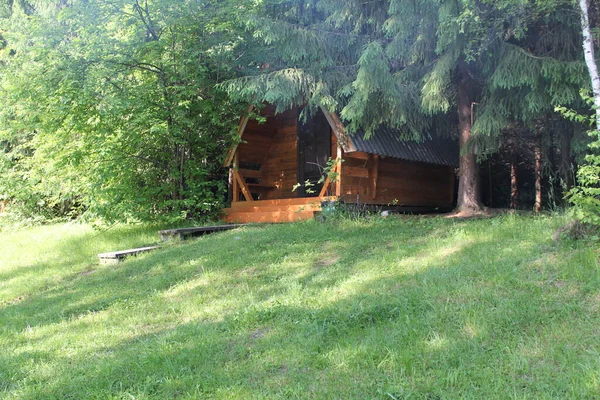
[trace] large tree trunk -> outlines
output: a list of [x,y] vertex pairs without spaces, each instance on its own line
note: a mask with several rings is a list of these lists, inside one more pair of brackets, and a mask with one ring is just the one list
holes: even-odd
[[459,182],[456,213],[469,215],[483,212],[483,206],[480,199],[480,179],[478,166],[475,154],[472,148],[468,148],[471,137],[472,123],[472,102],[469,93],[469,85],[470,81],[467,70],[467,65],[463,62],[459,62],[457,69],[457,87],[459,130],[460,161],[459,170]]
[[588,11],[589,7],[589,0],[579,0],[579,3],[581,11],[581,21],[583,37],[583,47],[585,59],[591,80],[594,99],[594,103],[596,108],[596,128],[600,133],[600,77],[595,59],[593,36],[592,35],[589,22],[589,15]]

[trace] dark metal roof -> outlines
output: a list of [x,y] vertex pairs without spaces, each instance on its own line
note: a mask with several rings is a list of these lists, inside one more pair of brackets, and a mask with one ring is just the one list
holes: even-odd
[[411,141],[404,141],[400,139],[401,135],[398,131],[390,128],[382,127],[375,132],[369,139],[364,139],[364,135],[360,134],[351,135],[352,142],[358,151],[411,161],[421,162],[440,165],[454,166],[458,166],[459,160],[459,150],[457,142],[449,138],[429,138],[421,142]]

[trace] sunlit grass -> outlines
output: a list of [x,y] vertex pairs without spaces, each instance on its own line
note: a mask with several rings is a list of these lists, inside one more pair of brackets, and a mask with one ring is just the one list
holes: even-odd
[[156,243],[156,227],[118,227],[100,233],[84,225],[69,224],[1,233],[0,279],[0,398],[226,398],[596,398],[600,389],[600,279],[598,248],[589,243],[553,243],[551,233],[565,221],[559,217],[526,217],[507,216],[484,220],[466,221],[413,217],[249,227],[173,244],[117,265],[98,265],[96,253]]

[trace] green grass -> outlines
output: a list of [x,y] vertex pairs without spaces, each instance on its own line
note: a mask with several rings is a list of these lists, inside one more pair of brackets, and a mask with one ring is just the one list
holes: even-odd
[[313,221],[298,224],[247,227],[174,244],[117,265],[97,265],[96,253],[153,243],[157,230],[146,227],[119,227],[100,234],[83,225],[58,225],[0,234],[0,397],[10,399],[283,398],[391,399],[596,398],[600,396],[600,276],[598,247],[588,243],[553,243],[551,233],[565,221],[560,217],[527,217],[505,216],[482,220],[460,221],[437,218],[390,218],[356,222],[320,223]]

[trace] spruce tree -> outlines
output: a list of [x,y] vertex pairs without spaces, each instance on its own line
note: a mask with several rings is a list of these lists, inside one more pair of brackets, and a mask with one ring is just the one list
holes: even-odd
[[559,1],[545,2],[503,0],[492,2],[473,0],[460,1],[406,0],[347,1],[331,0],[265,1],[262,8],[250,18],[247,26],[269,49],[262,63],[269,67],[261,69],[258,74],[230,82],[227,86],[230,93],[248,100],[275,103],[281,111],[294,105],[324,105],[340,113],[350,133],[374,134],[380,124],[396,128],[403,139],[420,137],[453,124],[460,143],[460,164],[457,212],[468,214],[480,212],[483,208],[480,200],[477,155],[494,148],[498,135],[513,120],[531,123],[553,111],[555,105],[575,103],[581,82],[581,62],[573,61],[577,39],[574,34],[571,3]]

